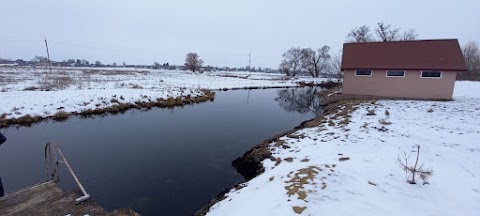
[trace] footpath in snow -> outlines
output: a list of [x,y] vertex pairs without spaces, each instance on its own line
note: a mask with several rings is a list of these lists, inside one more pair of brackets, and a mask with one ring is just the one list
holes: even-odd
[[[359,103],[343,103],[335,114],[327,115],[319,126],[299,130],[270,144],[270,149],[275,160],[267,159],[262,162],[265,172],[226,194],[226,198],[212,206],[207,215],[396,215],[401,216],[410,215],[480,215],[480,93],[480,82],[456,82],[454,100],[446,102],[432,101],[385,100]],[[416,155],[414,145],[421,145],[419,162],[424,168],[433,170],[433,175],[427,180],[429,184],[422,184],[422,180],[417,177],[417,184],[409,184],[398,159],[403,159],[404,152],[410,156],[409,165],[413,165]]]

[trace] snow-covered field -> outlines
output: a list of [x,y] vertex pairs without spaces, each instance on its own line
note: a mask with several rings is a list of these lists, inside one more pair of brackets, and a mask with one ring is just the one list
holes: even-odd
[[60,110],[67,112],[80,112],[87,109],[106,108],[118,102],[125,103],[146,102],[160,98],[165,99],[171,97],[188,96],[194,97],[204,94],[200,89],[215,90],[229,88],[297,86],[297,82],[320,82],[325,79],[302,77],[285,80],[283,74],[236,72],[216,72],[194,73],[187,71],[173,71],[127,68],[54,68],[51,73],[44,68],[20,67],[0,67],[0,115],[7,119],[16,118],[26,115],[48,117],[53,115]]
[[[213,206],[207,215],[394,215],[480,215],[480,93],[480,82],[457,82],[455,87],[454,101],[444,102],[424,101],[380,100],[375,103],[361,103],[349,116],[344,114],[327,116],[325,122],[314,128],[302,129],[271,144],[271,150],[277,161],[264,160],[265,172],[244,184],[244,188],[230,191],[227,198]],[[413,147],[417,143],[420,147],[419,165],[423,164],[423,168],[433,169],[433,175],[427,180],[429,184],[422,184],[422,180],[417,178],[417,184],[409,184],[398,160],[402,158],[404,150],[410,156],[409,165],[414,165],[416,154]]]

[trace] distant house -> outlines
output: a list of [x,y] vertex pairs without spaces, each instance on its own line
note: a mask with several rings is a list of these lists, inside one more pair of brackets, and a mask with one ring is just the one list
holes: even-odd
[[451,100],[457,73],[466,71],[466,65],[457,39],[448,39],[446,40],[429,40],[359,43],[344,43],[341,69],[344,73],[343,87],[342,94],[347,95],[356,95],[375,96],[393,98],[422,99],[428,99]]

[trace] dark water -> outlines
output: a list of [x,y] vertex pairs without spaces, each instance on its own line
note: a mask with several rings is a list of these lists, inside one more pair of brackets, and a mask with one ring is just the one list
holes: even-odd
[[[45,122],[28,127],[1,129],[9,140],[0,147],[0,175],[6,193],[46,180],[43,153],[44,145],[51,140],[57,142],[79,178],[94,200],[110,211],[123,207],[129,207],[145,215],[190,215],[203,206],[211,198],[225,188],[244,180],[230,164],[233,160],[258,143],[277,134],[288,130],[313,117],[316,104],[309,100],[310,95],[318,91],[310,88],[279,90],[274,89],[262,90],[244,90],[217,92],[215,101],[181,108],[167,109],[154,109],[147,111],[131,110],[119,115],[109,115],[87,119],[73,117],[65,122]],[[61,164],[60,185],[66,191],[78,188],[64,166]]]

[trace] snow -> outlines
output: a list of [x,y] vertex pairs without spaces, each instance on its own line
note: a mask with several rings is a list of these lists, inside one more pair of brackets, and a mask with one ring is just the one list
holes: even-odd
[[124,103],[143,102],[156,99],[191,95],[191,97],[203,95],[202,88],[216,90],[226,88],[230,89],[235,88],[260,87],[297,86],[297,82],[320,82],[325,80],[319,78],[301,77],[285,80],[283,74],[238,72],[216,72],[194,73],[187,71],[152,70],[140,68],[53,68],[52,72],[44,68],[38,67],[0,67],[0,100],[2,104],[0,108],[0,115],[5,114],[6,119],[17,118],[26,115],[48,117],[53,115],[60,110],[72,113],[88,109],[105,108],[112,105],[112,98]]
[[[350,122],[345,126],[340,123],[346,116],[327,115],[325,123],[313,128],[301,129],[291,136],[280,137],[285,143],[279,146],[272,143],[270,147],[274,157],[283,160],[279,164],[269,159],[262,161],[266,169],[264,173],[245,183],[245,187],[228,193],[227,198],[211,207],[209,215],[296,215],[294,208],[302,215],[470,215],[480,215],[480,113],[480,82],[456,82],[454,100],[446,102],[434,101],[380,100],[375,103],[360,103],[351,114]],[[427,180],[429,184],[423,185],[419,178],[416,185],[406,183],[405,173],[401,168],[398,160],[404,150],[411,155],[409,166],[413,164],[416,153],[412,147],[417,144],[421,145],[419,163],[433,170],[433,175]],[[368,110],[375,110],[375,115],[367,115]],[[349,160],[338,160],[348,156]]]

